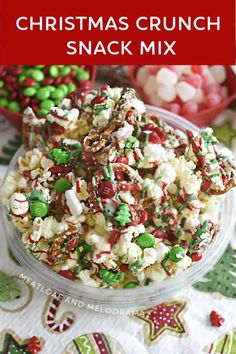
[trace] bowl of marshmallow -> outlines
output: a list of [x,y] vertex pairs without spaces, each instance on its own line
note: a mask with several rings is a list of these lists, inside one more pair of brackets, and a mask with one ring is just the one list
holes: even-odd
[[211,123],[214,118],[225,108],[231,103],[236,96],[236,75],[231,67],[219,65],[172,65],[164,66],[156,65],[154,66],[147,65],[143,66],[129,66],[129,75],[134,86],[145,103],[168,110],[173,113],[183,116],[198,126],[205,126]]

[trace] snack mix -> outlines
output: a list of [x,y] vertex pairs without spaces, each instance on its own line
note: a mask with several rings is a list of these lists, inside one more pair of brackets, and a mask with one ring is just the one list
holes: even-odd
[[219,145],[210,127],[198,132],[182,131],[172,128],[156,116],[146,113],[144,104],[137,97],[133,89],[111,88],[105,84],[99,91],[93,91],[63,99],[57,107],[53,107],[45,118],[38,118],[30,107],[24,113],[24,134],[25,152],[23,156],[18,158],[18,169],[9,173],[3,189],[4,202],[8,209],[8,217],[20,232],[25,248],[38,260],[62,276],[92,287],[131,288],[157,283],[190,267],[207,255],[207,250],[219,229],[220,209],[224,194],[235,185],[235,166],[231,152]]

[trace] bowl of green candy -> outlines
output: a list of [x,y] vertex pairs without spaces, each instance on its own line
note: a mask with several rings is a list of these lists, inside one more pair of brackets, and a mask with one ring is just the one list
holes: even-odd
[[61,99],[68,96],[72,93],[79,89],[84,90],[89,90],[92,88],[96,74],[96,66],[60,65],[49,65],[51,66],[41,65],[32,66],[26,65],[18,65],[14,66],[0,66],[0,113],[4,116],[20,131],[22,126],[23,112],[27,106],[31,106],[35,112],[40,117],[44,117],[50,111],[53,106],[56,106]]

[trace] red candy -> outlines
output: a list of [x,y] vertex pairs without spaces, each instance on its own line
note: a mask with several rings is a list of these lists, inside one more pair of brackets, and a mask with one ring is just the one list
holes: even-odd
[[74,250],[77,245],[78,241],[78,239],[76,238],[72,240],[68,243],[67,247],[68,251],[70,251]]
[[119,268],[121,272],[126,273],[129,271],[128,265],[126,264],[122,264],[122,266],[121,264]]
[[67,84],[71,82],[72,82],[72,81],[71,77],[64,77],[63,76],[62,81],[63,84]]
[[202,79],[200,75],[198,74],[194,74],[191,76],[187,76],[184,81],[185,81],[189,84],[196,88],[201,88],[202,84]]
[[157,229],[153,231],[152,234],[155,238],[161,239],[165,239],[168,238],[168,234],[167,233],[163,233],[160,229]]
[[23,98],[20,102],[22,108],[25,108],[29,105],[30,101],[30,97],[27,97]]
[[210,94],[206,95],[205,102],[206,106],[210,108],[211,107],[213,107],[221,102],[221,98],[220,94],[214,93],[208,93]]
[[148,214],[146,210],[140,210],[139,213],[139,224],[144,224],[148,219]]
[[149,69],[150,74],[152,75],[156,75],[159,70],[161,67],[160,65],[155,65],[157,66],[151,66]]
[[149,135],[149,143],[156,144],[160,144],[161,142],[161,140],[158,134],[154,131]]
[[216,93],[220,94],[221,90],[221,87],[217,84],[210,84],[206,86],[203,89],[204,93],[207,94],[212,93]]
[[143,131],[153,131],[155,127],[156,126],[152,123],[149,123],[145,125],[144,124]]
[[54,81],[54,79],[50,77],[45,78],[42,82],[43,87],[44,86],[48,85],[52,85]]
[[201,260],[202,258],[202,253],[200,252],[196,252],[198,253],[193,253],[191,257],[193,262],[197,262]]
[[167,139],[167,137],[163,130],[159,127],[155,127],[154,131],[157,133],[161,141],[161,142],[165,142]]
[[63,134],[65,132],[65,128],[64,128],[56,123],[57,122],[53,122],[52,125],[52,129],[54,133],[59,134]]
[[99,184],[98,189],[98,193],[100,197],[105,198],[110,198],[114,196],[116,196],[115,195],[117,191],[117,186],[113,183],[109,181],[104,181],[100,183]]
[[62,270],[58,272],[58,274],[70,280],[74,280],[75,278],[73,273],[69,270]]
[[191,67],[191,71],[194,73],[201,74],[203,74],[207,66],[205,65],[192,65]]
[[32,78],[26,78],[23,83],[24,85],[24,86],[28,87],[32,87],[36,85],[36,81]]
[[120,156],[120,157],[115,158],[114,162],[116,163],[120,163],[127,164],[129,163],[128,157],[124,156]]
[[94,97],[91,102],[92,105],[99,104],[103,102],[104,100],[105,102],[106,96],[100,95],[95,97]]
[[167,109],[171,112],[175,113],[176,114],[180,114],[181,108],[180,104],[176,103],[170,103],[167,107]]
[[119,241],[121,234],[119,231],[113,231],[109,238],[108,239],[108,243],[111,244],[117,243]]
[[217,327],[221,327],[225,320],[222,316],[215,311],[213,311],[215,310],[211,311],[210,315],[210,319],[211,325]]
[[125,181],[126,179],[124,173],[121,171],[116,171],[115,173],[115,177],[117,181],[122,182],[120,181]]
[[134,207],[130,206],[129,205],[132,220],[131,225],[136,226],[140,223],[140,221],[139,216],[137,211]]
[[181,113],[185,116],[191,115],[197,112],[198,110],[198,104],[193,102],[187,102],[184,104],[183,105]]

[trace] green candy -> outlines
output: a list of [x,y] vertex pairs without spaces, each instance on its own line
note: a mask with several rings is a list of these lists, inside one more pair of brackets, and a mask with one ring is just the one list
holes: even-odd
[[124,226],[129,223],[131,222],[131,215],[129,206],[126,204],[120,204],[116,210],[114,217],[114,219],[120,226]]
[[43,69],[45,65],[36,65],[35,68],[39,69]]
[[179,262],[185,257],[186,253],[185,249],[184,249],[181,247],[177,245],[173,247],[172,248],[169,252],[168,255],[169,260],[170,260],[175,263],[177,263]]
[[44,87],[46,88],[51,92],[55,91],[56,88],[52,85],[48,85]]
[[58,89],[62,90],[64,94],[65,97],[68,93],[68,87],[64,84],[62,84],[58,86]]
[[51,98],[56,99],[60,99],[64,97],[64,93],[61,89],[57,88],[56,90],[51,93]]
[[137,141],[138,143],[138,139],[136,137],[132,136],[128,139],[130,140],[126,143],[125,147],[129,149],[132,149],[135,145]]
[[53,101],[49,99],[47,99],[45,100],[40,103],[40,109],[45,110],[47,110],[49,112],[55,105]]
[[92,246],[88,244],[84,241],[79,245],[78,244],[77,251],[78,256],[79,258],[82,254],[82,256],[87,253],[91,251],[92,250]]
[[40,81],[44,80],[45,76],[43,72],[42,71],[38,69],[33,69],[35,70],[32,70],[31,76],[35,81],[40,82]]
[[76,87],[75,84],[74,84],[71,82],[67,84],[68,92],[68,94],[73,93],[71,92],[75,91]]
[[45,217],[48,213],[48,204],[44,203],[40,201],[34,201],[30,203],[30,214],[34,217]]
[[35,87],[28,87],[23,90],[23,94],[26,96],[30,96],[30,97],[35,95],[37,91]]
[[26,75],[22,74],[18,77],[19,82],[22,83],[23,83],[26,78],[27,78]]
[[69,180],[65,178],[60,178],[62,179],[57,180],[55,184],[55,191],[58,193],[63,192],[71,188],[71,184]]
[[37,92],[36,96],[39,100],[43,101],[41,100],[45,100],[48,99],[50,95],[50,90],[46,87],[42,87],[44,88],[40,88]]
[[21,109],[19,103],[17,101],[13,101],[8,104],[8,109],[15,112],[20,112]]
[[55,106],[58,106],[60,104],[61,100],[62,99],[56,99],[54,100]]
[[9,97],[9,92],[7,90],[3,88],[2,91],[3,98],[4,96],[5,98]]
[[108,284],[110,284],[118,281],[122,278],[122,274],[120,273],[115,272],[107,270],[108,269],[101,269],[99,272],[100,277]]
[[2,80],[0,80],[0,88],[3,88],[4,86],[4,81]]
[[77,71],[77,74],[76,79],[79,80],[89,80],[90,76],[88,72],[81,68],[80,67]]
[[127,283],[126,283],[123,288],[128,289],[134,288],[138,286],[139,284],[136,282],[131,281]]
[[138,244],[140,248],[144,249],[146,248],[150,248],[154,246],[156,241],[155,237],[152,234],[148,233],[144,233],[140,235],[137,240],[137,244]]
[[23,73],[26,77],[31,77],[33,70],[32,68],[26,68]]
[[138,272],[140,265],[144,264],[143,263],[143,261],[141,257],[140,257],[133,263],[129,264],[128,268],[134,272]]
[[68,66],[63,66],[60,70],[60,75],[62,76],[66,76],[70,74],[71,70],[72,69]]
[[6,108],[7,107],[9,102],[8,101],[6,98],[0,98],[0,107],[2,107]]
[[48,113],[49,111],[45,109],[41,109],[38,111],[38,115],[41,117],[45,117]]
[[57,66],[53,65],[51,67],[50,65],[49,72],[50,76],[54,78],[58,77],[59,75],[59,70]]

